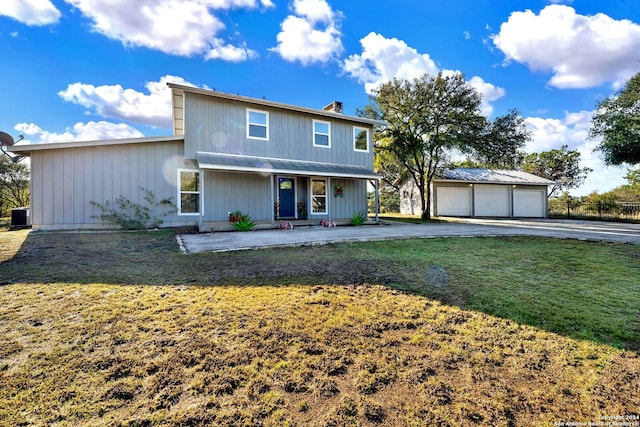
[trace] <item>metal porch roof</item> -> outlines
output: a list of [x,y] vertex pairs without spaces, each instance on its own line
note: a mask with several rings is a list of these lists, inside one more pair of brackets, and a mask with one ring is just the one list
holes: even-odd
[[378,175],[373,171],[362,166],[292,160],[262,157],[226,154],[203,152],[197,152],[196,159],[200,168],[216,170],[273,174],[289,174],[366,179],[379,179]]

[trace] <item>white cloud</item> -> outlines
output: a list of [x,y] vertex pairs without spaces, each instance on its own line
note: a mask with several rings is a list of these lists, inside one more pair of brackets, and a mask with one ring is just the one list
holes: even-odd
[[206,58],[228,60],[236,62],[254,57],[256,53],[244,47],[238,47],[228,44],[218,36],[225,28],[224,23],[211,12],[218,10],[225,10],[233,8],[253,9],[260,6],[273,7],[271,0],[230,0],[64,0],[77,8],[85,16],[92,20],[94,30],[110,38],[121,41],[125,46],[143,47],[181,56],[205,55]]
[[493,112],[493,107],[490,103],[505,96],[506,92],[503,88],[494,85],[484,81],[481,77],[475,76],[469,80],[469,84],[477,90],[482,96],[482,100],[480,108],[483,115],[490,116]]
[[178,76],[165,75],[159,81],[148,82],[144,85],[148,93],[143,93],[133,89],[125,89],[120,84],[97,86],[77,82],[72,84],[58,94],[66,101],[81,105],[99,115],[103,117],[125,120],[141,124],[165,128],[171,128],[171,102],[170,89],[166,82],[195,86]]
[[[250,9],[258,7],[258,2],[255,0],[200,0],[200,2],[214,9],[218,9],[225,10],[235,8],[246,8]],[[273,1],[269,0],[260,0],[260,4],[264,7],[274,7]]]
[[8,16],[26,24],[30,26],[41,26],[53,24],[58,22],[61,15],[60,11],[52,4],[50,0],[2,0],[0,3],[0,15]]
[[437,65],[428,54],[421,54],[415,49],[408,46],[404,41],[393,38],[389,39],[379,34],[372,32],[360,40],[363,49],[362,54],[352,54],[343,62],[343,69],[349,75],[365,85],[366,92],[371,93],[383,84],[396,78],[410,80],[417,78],[425,74],[434,75],[439,72]]
[[530,10],[512,13],[508,20],[501,25],[499,34],[493,36],[493,42],[505,55],[506,62],[513,61],[526,64],[532,71],[548,71],[553,74],[548,84],[560,88],[581,88],[594,87],[606,82],[612,82],[614,87],[618,87],[640,70],[637,54],[640,49],[640,25],[628,20],[616,20],[601,13],[591,16],[580,15],[571,7],[563,5],[548,5],[537,15]]
[[532,139],[525,148],[528,153],[547,151],[554,149],[558,149],[563,145],[567,145],[569,150],[578,150],[581,156],[580,167],[588,167],[593,170],[580,188],[570,191],[575,195],[586,195],[594,191],[604,192],[626,183],[624,177],[625,171],[619,168],[606,167],[598,152],[594,152],[594,148],[598,145],[598,141],[587,139],[588,131],[592,115],[591,111],[581,111],[573,113],[566,112],[563,119],[529,117],[526,120],[529,127],[533,131]]
[[[429,54],[421,54],[416,49],[409,46],[403,41],[395,38],[388,39],[377,33],[372,32],[360,40],[362,47],[362,54],[353,54],[343,61],[343,70],[351,77],[356,78],[359,82],[364,84],[366,92],[371,94],[383,84],[394,79],[405,80],[412,80],[425,74],[434,75],[441,71],[445,75],[456,74],[460,71],[450,70],[440,70]],[[481,108],[482,113],[488,116],[492,114],[493,108],[490,103],[499,99],[505,95],[505,90],[485,81],[481,77],[475,76],[468,81],[483,97]]]
[[221,40],[217,40],[221,43],[209,50],[205,55],[205,60],[220,59],[230,62],[242,62],[246,60],[255,58],[259,55],[254,51],[247,48],[245,43],[240,47],[229,45],[225,45]]
[[287,61],[293,62],[298,61],[305,65],[318,62],[326,62],[337,56],[343,51],[342,36],[339,25],[341,15],[333,11],[325,0],[295,0],[292,7],[294,15],[288,15],[281,24],[281,31],[277,36],[277,46],[271,49]]
[[112,123],[104,121],[95,122],[91,121],[86,123],[78,122],[71,128],[62,133],[49,132],[42,129],[34,123],[21,123],[15,126],[15,130],[25,135],[25,139],[24,143],[48,143],[59,142],[82,141],[89,141],[109,139],[122,139],[143,137],[144,135],[136,129],[124,123]]

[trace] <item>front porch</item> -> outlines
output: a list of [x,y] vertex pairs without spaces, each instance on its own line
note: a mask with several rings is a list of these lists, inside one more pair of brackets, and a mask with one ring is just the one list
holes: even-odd
[[201,180],[200,192],[202,205],[198,220],[200,231],[230,231],[235,229],[228,220],[231,215],[238,212],[250,216],[257,224],[255,229],[278,229],[281,221],[290,221],[295,227],[319,225],[321,220],[333,220],[343,224],[348,223],[354,213],[366,213],[368,205],[367,194],[369,184],[378,194],[378,176],[365,166],[361,166],[256,157],[198,152],[197,158]]

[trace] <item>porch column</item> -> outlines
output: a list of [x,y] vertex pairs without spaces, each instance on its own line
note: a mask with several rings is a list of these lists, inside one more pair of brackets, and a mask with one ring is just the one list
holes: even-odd
[[375,192],[375,222],[378,223],[379,221],[379,180],[375,178],[374,182]]
[[272,172],[270,175],[270,184],[271,206],[271,224],[275,224],[275,201],[276,203],[275,196],[275,184],[274,175]]
[[204,201],[205,188],[204,190],[205,176],[204,177],[205,170],[201,168],[198,171],[200,182],[200,194],[199,207],[198,226],[199,230],[202,230],[203,224]]
[[330,205],[330,195],[332,194],[331,187],[331,177],[327,177],[326,201],[326,208],[329,220],[332,220],[332,217]]

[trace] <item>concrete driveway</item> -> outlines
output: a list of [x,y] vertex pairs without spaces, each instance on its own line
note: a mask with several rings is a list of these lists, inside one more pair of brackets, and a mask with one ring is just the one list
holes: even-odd
[[452,237],[503,236],[530,235],[570,239],[632,243],[640,246],[640,224],[635,224],[566,220],[546,220],[478,219],[457,219],[449,222],[422,224],[411,224],[389,221],[384,221],[379,225],[367,225],[360,227],[345,226],[332,228],[319,227],[302,227],[291,230],[269,230],[245,232],[223,232],[196,234],[181,234],[177,238],[182,251],[186,253],[231,251],[286,246],[316,245],[343,242],[376,241],[394,239]]

